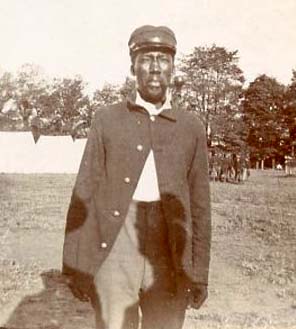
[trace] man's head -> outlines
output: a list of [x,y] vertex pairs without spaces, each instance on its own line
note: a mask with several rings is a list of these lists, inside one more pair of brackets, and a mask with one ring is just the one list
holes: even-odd
[[176,39],[173,31],[168,28],[163,26],[157,27],[146,25],[135,30],[132,34],[128,43],[132,62],[131,68],[131,72],[136,78],[137,84],[137,88],[142,98],[147,101],[154,104],[161,104],[165,99],[167,89],[171,81],[172,75],[174,68],[174,58],[176,51]]

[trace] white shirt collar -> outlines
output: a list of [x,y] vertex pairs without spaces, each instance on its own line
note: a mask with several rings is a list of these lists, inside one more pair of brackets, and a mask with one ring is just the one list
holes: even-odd
[[148,102],[143,99],[137,89],[136,93],[136,97],[135,104],[136,104],[144,108],[149,114],[150,115],[157,115],[161,113],[164,109],[168,109],[171,108],[171,94],[168,89],[166,95],[166,99],[163,105],[158,109],[156,108],[154,104]]

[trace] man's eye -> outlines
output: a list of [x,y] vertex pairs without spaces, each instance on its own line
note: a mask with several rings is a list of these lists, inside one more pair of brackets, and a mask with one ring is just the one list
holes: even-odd
[[141,62],[146,62],[150,61],[150,57],[142,57],[141,60]]
[[169,58],[165,56],[164,57],[160,57],[160,59],[159,60],[163,62],[169,62]]

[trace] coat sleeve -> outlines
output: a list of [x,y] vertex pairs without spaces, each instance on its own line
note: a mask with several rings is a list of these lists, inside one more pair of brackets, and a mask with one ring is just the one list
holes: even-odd
[[197,119],[196,122],[197,124],[195,130],[197,133],[195,153],[192,161],[189,173],[190,203],[192,222],[192,251],[193,273],[194,274],[193,283],[207,285],[208,279],[210,256],[211,234],[211,220],[210,197],[210,192],[208,166],[208,156],[206,134],[203,124]]
[[75,275],[79,269],[77,265],[79,242],[83,233],[83,228],[90,210],[91,201],[100,182],[104,167],[105,155],[102,136],[103,132],[97,112],[91,126],[86,144],[73,190],[66,221],[65,235],[63,253],[63,273],[69,275]]

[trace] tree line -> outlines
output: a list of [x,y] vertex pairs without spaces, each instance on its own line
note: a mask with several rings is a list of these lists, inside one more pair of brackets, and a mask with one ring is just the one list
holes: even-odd
[[[209,148],[214,152],[231,152],[249,154],[252,159],[259,160],[275,158],[277,162],[283,162],[284,156],[293,154],[296,138],[296,71],[291,69],[291,82],[286,86],[272,77],[265,74],[260,75],[246,87],[244,74],[239,65],[238,50],[232,51],[220,46],[213,45],[209,47],[195,47],[193,51],[176,59],[176,69],[177,75],[172,86],[173,96],[180,106],[199,115],[206,127]],[[41,68],[32,64],[24,64],[15,75],[5,71],[0,78],[0,130],[32,130],[41,134],[50,134],[54,135],[69,134],[77,138],[86,136],[94,112],[101,107],[117,102],[125,98],[134,87],[134,82],[132,78],[127,77],[123,83],[118,85],[107,84],[96,90],[90,95],[86,93],[87,84],[78,76],[71,78],[57,78],[50,80],[43,77]]]

